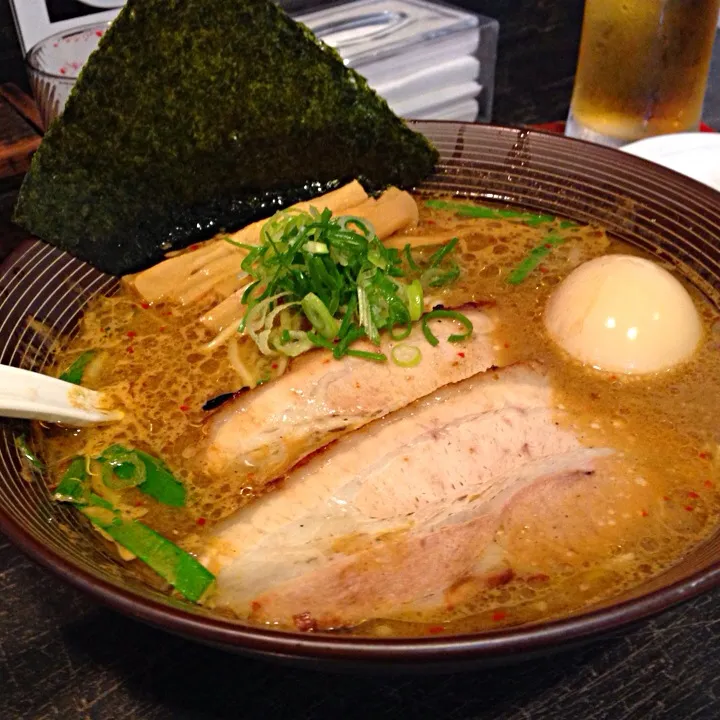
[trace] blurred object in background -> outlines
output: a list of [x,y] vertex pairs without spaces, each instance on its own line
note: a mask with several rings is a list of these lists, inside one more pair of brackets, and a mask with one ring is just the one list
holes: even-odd
[[623,146],[622,151],[651,161],[692,178],[720,191],[720,134],[712,132],[682,133],[647,138]]
[[[355,0],[308,12],[289,9],[294,18],[309,26],[318,37],[337,49],[347,65],[358,70],[399,115],[408,118],[490,122],[491,118],[498,33],[498,23],[494,20],[427,0]],[[99,8],[117,7],[109,13],[113,17],[123,0],[90,0],[81,8],[75,0],[13,0],[16,5],[16,16],[22,41],[47,33],[27,53],[27,66],[32,88],[46,127],[61,112],[82,66],[109,24],[107,11],[88,17],[89,5]],[[17,10],[27,2],[48,3],[47,23],[40,23],[41,29],[30,25],[30,17]],[[52,14],[50,5],[59,1],[80,10],[74,20],[66,14]],[[47,35],[49,27],[63,27],[63,32]],[[88,19],[104,20],[87,26]]]
[[82,67],[109,25],[109,20],[105,23],[81,27],[53,35],[37,43],[27,55],[26,62],[33,94],[41,115],[44,128],[48,127],[51,121],[61,113]]
[[426,0],[356,0],[307,14],[293,15],[324,41],[338,50],[347,65],[357,70],[386,101],[397,115],[408,118],[490,122],[491,116],[498,32],[498,23],[491,19]]
[[718,27],[710,65],[708,80],[703,109],[703,121],[711,127],[720,130],[720,16],[718,19]]
[[35,45],[52,35],[74,30],[81,26],[106,22],[114,18],[118,11],[124,4],[126,0],[8,0],[13,13],[18,37],[23,55],[26,56]]
[[719,0],[587,0],[585,10],[579,58],[566,135],[609,145],[619,146],[649,136],[697,130],[699,126],[718,16]]
[[[556,120],[567,117],[578,51],[584,0],[450,0],[454,6],[499,20],[500,28],[493,105],[493,121],[505,124],[521,124]],[[12,82],[29,93],[30,87],[23,58],[35,42],[66,28],[58,24],[72,15],[75,25],[98,22],[105,17],[99,13],[113,12],[91,6],[79,0],[0,0],[0,82]],[[327,6],[329,0],[277,0],[279,4],[292,14],[309,13]],[[17,38],[24,33],[38,33],[35,40],[25,44]],[[21,10],[25,16],[24,31],[15,18]]]

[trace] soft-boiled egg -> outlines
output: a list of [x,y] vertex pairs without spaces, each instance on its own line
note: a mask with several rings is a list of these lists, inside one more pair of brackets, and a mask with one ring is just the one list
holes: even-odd
[[574,358],[597,369],[620,373],[635,374],[655,372],[669,368],[691,357],[698,345],[702,334],[702,325],[697,310],[687,291],[673,275],[650,260],[624,255],[609,255],[594,259],[579,266],[561,283],[551,296],[545,311],[545,325],[551,337]]

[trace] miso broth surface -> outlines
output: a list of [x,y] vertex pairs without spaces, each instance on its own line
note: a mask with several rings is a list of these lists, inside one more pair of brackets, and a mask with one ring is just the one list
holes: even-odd
[[[499,320],[495,339],[503,364],[527,360],[539,360],[549,371],[559,422],[570,423],[584,443],[615,448],[612,484],[596,488],[592,479],[562,500],[562,512],[521,526],[503,525],[495,541],[508,551],[513,574],[491,588],[458,586],[452,607],[436,615],[406,613],[394,619],[371,619],[352,632],[382,636],[473,631],[567,615],[627,590],[672,565],[714,530],[720,518],[716,453],[720,423],[720,355],[714,331],[719,313],[700,293],[690,288],[706,329],[701,349],[689,363],[653,377],[626,377],[597,372],[574,363],[551,343],[543,330],[542,313],[551,290],[579,263],[607,253],[642,254],[597,228],[561,222],[533,226],[508,220],[458,219],[452,212],[425,209],[421,203],[421,223],[410,235],[457,235],[462,277],[441,296],[448,307],[472,300],[483,303]],[[191,552],[198,552],[213,520],[252,501],[252,493],[197,474],[190,465],[194,450],[206,430],[203,404],[211,398],[237,390],[243,383],[229,360],[226,344],[208,353],[199,348],[213,337],[197,321],[197,308],[188,314],[175,305],[146,306],[124,286],[115,296],[93,300],[78,332],[57,355],[56,373],[84,349],[101,349],[103,355],[91,366],[83,384],[109,393],[127,412],[122,423],[89,429],[65,430],[43,427],[39,433],[43,456],[57,481],[68,460],[77,454],[96,455],[116,441],[148,451],[166,461],[188,489],[187,508],[166,508],[136,490],[124,491],[123,499],[143,521]],[[551,251],[521,285],[508,285],[506,273],[551,233],[567,240]],[[240,338],[233,349],[263,382],[283,371],[282,363],[262,356],[248,338]],[[596,525],[592,541],[572,529],[588,519]]]

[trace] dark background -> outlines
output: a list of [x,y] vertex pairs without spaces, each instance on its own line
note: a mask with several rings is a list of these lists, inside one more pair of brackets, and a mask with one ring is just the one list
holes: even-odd
[[20,48],[15,32],[12,15],[8,0],[0,0],[0,82],[13,82],[27,89],[27,81],[23,67]]
[[[539,122],[563,119],[567,115],[578,48],[583,6],[583,0],[452,0],[452,4],[500,20],[500,29],[494,110],[494,121],[507,124],[525,122],[531,115]],[[19,46],[16,39],[8,0],[0,0],[0,82],[14,82],[29,91]],[[329,4],[310,0],[286,0],[280,3],[293,11]],[[66,12],[73,3],[78,9],[84,6],[69,0],[47,0],[57,5],[58,11]]]
[[45,0],[47,5],[49,18],[53,22],[80,17],[98,12],[98,10],[92,7],[75,0]]

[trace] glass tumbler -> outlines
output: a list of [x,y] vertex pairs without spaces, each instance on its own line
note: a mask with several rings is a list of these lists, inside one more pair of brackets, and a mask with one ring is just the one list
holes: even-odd
[[698,130],[718,17],[719,0],[586,0],[578,65],[566,131],[567,135],[614,146],[619,146],[648,136]]
[[50,36],[37,44],[26,55],[26,64],[33,93],[46,130],[54,119],[62,113],[63,109],[82,67],[91,53],[96,49],[97,45],[110,23],[107,22],[84,26]]

